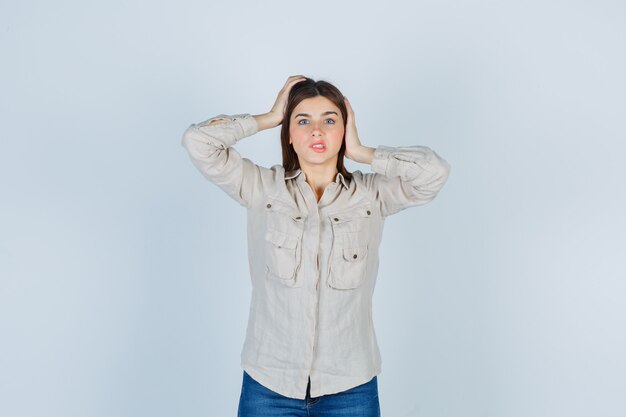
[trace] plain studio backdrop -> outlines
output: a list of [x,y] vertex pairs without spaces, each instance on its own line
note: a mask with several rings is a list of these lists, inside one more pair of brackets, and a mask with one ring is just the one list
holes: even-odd
[[[381,261],[373,304],[375,326],[384,364],[378,383],[383,417],[625,417],[626,413],[626,202],[625,190],[626,118],[626,5],[620,1],[491,1],[279,2],[143,1],[94,2],[70,1],[1,2],[0,134],[0,416],[82,417],[235,416],[241,385],[240,351],[244,340],[251,289],[247,258],[245,209],[200,175],[179,142],[186,127],[220,113],[267,113],[288,76],[299,73],[336,84],[351,101],[361,142],[369,146],[427,145],[452,164],[448,182],[433,202],[388,217],[380,251]],[[234,148],[264,167],[281,163],[278,127],[244,138]],[[369,166],[348,161],[348,169],[369,172]]]

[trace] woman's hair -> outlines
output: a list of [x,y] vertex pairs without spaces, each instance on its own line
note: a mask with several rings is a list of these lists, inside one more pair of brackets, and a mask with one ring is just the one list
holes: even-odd
[[[283,162],[283,166],[286,172],[300,167],[298,156],[293,147],[289,142],[289,137],[290,121],[291,115],[296,106],[303,100],[321,95],[328,99],[339,108],[342,116],[345,131],[347,120],[347,111],[343,94],[335,86],[328,82],[323,80],[315,81],[305,76],[305,80],[298,82],[292,86],[288,96],[281,131],[281,141]],[[352,179],[352,174],[346,170],[344,165],[345,143],[345,132],[338,155],[337,164],[338,173],[339,171],[348,182]]]

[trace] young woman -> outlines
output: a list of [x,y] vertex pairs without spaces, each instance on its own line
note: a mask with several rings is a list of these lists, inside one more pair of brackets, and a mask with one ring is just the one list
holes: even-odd
[[[232,115],[221,114],[189,127],[183,135],[182,144],[201,173],[248,210],[248,257],[252,283],[252,296],[245,342],[241,354],[243,377],[238,416],[380,416],[376,376],[381,372],[381,359],[373,326],[371,302],[379,265],[378,250],[386,217],[408,207],[421,205],[433,200],[448,178],[450,168],[447,162],[426,146],[391,147],[383,145],[373,148],[361,144],[355,124],[355,115],[347,98],[332,84],[298,75],[289,77],[268,114],[251,115],[247,113]],[[232,147],[238,140],[281,124],[282,165],[265,168],[242,156]],[[372,173],[348,172],[344,166],[344,157],[371,166]]]

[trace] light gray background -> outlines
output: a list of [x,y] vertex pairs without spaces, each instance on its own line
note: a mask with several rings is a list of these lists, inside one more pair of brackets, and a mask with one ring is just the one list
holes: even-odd
[[[626,205],[625,190],[626,5],[620,1],[511,1],[259,2],[164,1],[72,2],[1,2],[0,133],[0,416],[21,416],[235,416],[241,382],[239,356],[245,333],[250,293],[245,236],[245,210],[200,175],[179,143],[186,127],[220,113],[268,112],[288,75],[301,74],[335,83],[353,103],[360,140],[367,145],[427,145],[451,163],[451,178],[436,200],[425,206],[406,210],[388,218],[380,252],[381,263],[374,300],[374,318],[383,358],[379,387],[383,417],[626,417]],[[280,163],[279,128],[244,139],[235,148],[261,165]],[[370,170],[368,166],[349,163],[349,169]]]

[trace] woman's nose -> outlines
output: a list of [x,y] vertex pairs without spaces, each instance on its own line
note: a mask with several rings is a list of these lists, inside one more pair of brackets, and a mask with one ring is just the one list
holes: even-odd
[[317,122],[313,122],[312,125],[312,133],[314,134],[318,134],[322,133],[321,123]]

